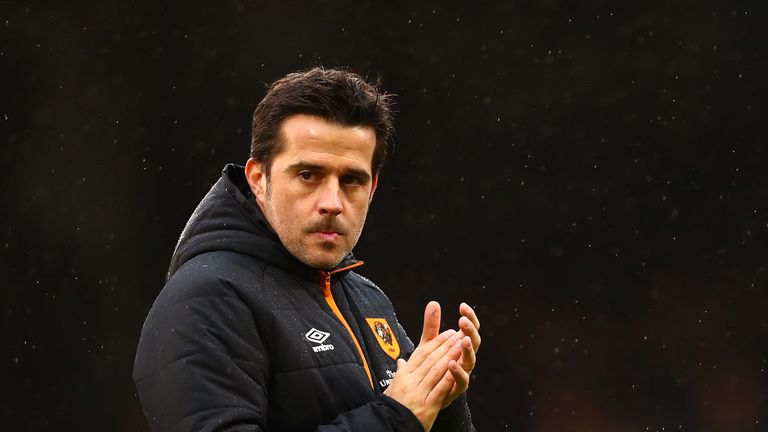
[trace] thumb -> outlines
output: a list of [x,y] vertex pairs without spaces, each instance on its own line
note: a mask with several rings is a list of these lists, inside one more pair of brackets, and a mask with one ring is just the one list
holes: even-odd
[[398,358],[396,364],[396,372],[400,372],[401,369],[405,367],[406,363],[406,362],[404,359],[400,358]]
[[441,322],[441,308],[439,303],[435,301],[430,301],[425,307],[423,327],[420,343],[428,342],[438,336]]

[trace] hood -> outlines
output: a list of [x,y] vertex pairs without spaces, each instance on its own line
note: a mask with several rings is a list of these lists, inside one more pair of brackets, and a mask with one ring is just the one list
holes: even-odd
[[[203,253],[218,251],[230,251],[253,257],[310,280],[317,281],[318,269],[311,268],[297,259],[285,249],[279,238],[265,218],[252,193],[245,177],[244,167],[229,163],[223,169],[221,178],[216,182],[194,211],[186,225],[176,245],[167,276],[168,280],[186,262]],[[357,262],[350,252],[336,268],[348,266]]]

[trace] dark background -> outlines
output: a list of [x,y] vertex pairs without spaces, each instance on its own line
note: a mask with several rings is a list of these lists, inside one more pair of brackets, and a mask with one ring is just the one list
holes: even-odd
[[768,425],[768,277],[768,197],[766,131],[766,11],[761,2],[546,2],[466,2],[385,6],[388,2],[282,2],[279,6],[246,1],[189,2],[96,2],[84,4],[0,3],[2,92],[0,99],[2,193],[0,254],[1,294],[0,422],[2,430],[147,430],[130,374],[143,318],[163,284],[167,262],[186,219],[227,162],[246,162],[251,112],[264,93],[265,84],[292,70],[318,65],[344,65],[375,78],[380,73],[386,89],[399,95],[396,148],[385,169],[357,255],[368,263],[360,270],[389,293],[407,330],[418,338],[423,305],[432,298],[444,304],[447,326],[455,327],[459,300],[475,305],[482,320],[483,345],[469,394],[476,426],[485,431],[758,431]]

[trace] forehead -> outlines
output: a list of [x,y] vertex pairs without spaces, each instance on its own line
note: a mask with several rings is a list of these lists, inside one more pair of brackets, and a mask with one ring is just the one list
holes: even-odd
[[305,114],[296,114],[285,119],[281,127],[281,136],[283,143],[282,151],[277,155],[275,162],[281,159],[288,163],[309,159],[318,163],[351,164],[356,168],[371,171],[372,160],[376,142],[375,130],[369,126],[347,126],[327,121],[319,117]]

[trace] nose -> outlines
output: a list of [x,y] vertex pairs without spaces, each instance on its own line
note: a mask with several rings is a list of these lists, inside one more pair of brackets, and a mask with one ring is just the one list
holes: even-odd
[[319,212],[324,215],[328,215],[335,216],[342,213],[343,208],[340,193],[341,195],[341,190],[337,181],[327,181],[319,191],[320,195],[318,205]]

